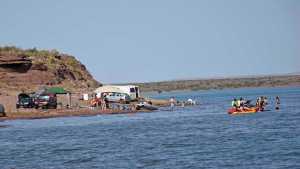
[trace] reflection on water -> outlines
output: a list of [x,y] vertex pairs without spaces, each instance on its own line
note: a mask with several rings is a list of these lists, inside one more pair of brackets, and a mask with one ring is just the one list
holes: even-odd
[[10,127],[8,125],[0,125],[0,128]]
[[[0,166],[4,169],[53,168],[57,169],[64,168],[76,169],[89,168],[191,168],[299,168],[300,144],[300,101],[300,88],[281,88],[267,89],[261,88],[259,89],[240,89],[215,91],[181,92],[163,93],[153,97],[162,98],[169,98],[173,96],[180,100],[195,99],[202,104],[192,107],[178,108],[171,112],[166,110],[150,113],[115,115],[104,115],[88,117],[76,117],[30,120],[5,121],[0,125],[10,125],[5,128],[0,128]],[[234,116],[227,115],[226,111],[233,97],[245,97],[253,100],[262,95],[267,96],[270,103],[269,107],[270,111],[250,115]],[[281,108],[278,112],[274,110],[274,102],[277,95],[281,97]]]

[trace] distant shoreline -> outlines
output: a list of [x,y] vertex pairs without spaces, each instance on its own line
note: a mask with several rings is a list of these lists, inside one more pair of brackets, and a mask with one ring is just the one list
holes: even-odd
[[280,88],[285,88],[289,87],[293,88],[293,87],[297,88],[298,86],[300,89],[300,85],[288,85],[286,86],[276,86],[268,87],[264,86],[258,87],[246,87],[234,88],[230,88],[214,89],[209,89],[201,90],[203,89],[195,90],[186,90],[188,89],[180,90],[163,91],[161,92],[163,93],[159,93],[156,91],[149,91],[143,92],[144,96],[147,97],[159,96],[159,94],[168,93],[173,93],[190,92],[198,92],[215,91],[231,90],[248,89],[260,89],[267,88],[265,89]]
[[146,92],[158,92],[183,91],[188,91],[209,90],[214,89],[218,90],[225,89],[241,88],[262,87],[275,87],[296,86],[300,86],[300,75],[283,75],[279,76],[267,76],[253,77],[231,78],[206,79],[196,80],[185,80],[167,81],[157,82],[137,83],[133,83],[133,84],[140,86],[141,91]]

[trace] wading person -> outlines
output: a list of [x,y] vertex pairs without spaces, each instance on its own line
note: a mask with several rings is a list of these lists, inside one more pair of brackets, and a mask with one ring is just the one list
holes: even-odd
[[280,103],[280,99],[279,96],[276,96],[275,105],[276,103],[275,109],[277,110],[281,109],[279,107]]
[[264,97],[264,106],[267,106],[268,104],[268,98],[266,97]]
[[170,103],[171,111],[173,111],[175,106],[175,98],[173,97],[171,97],[169,101]]
[[258,106],[260,111],[264,111],[265,101],[264,103],[264,98],[262,95],[260,98],[259,96],[258,102]]
[[260,106],[260,100],[261,99],[257,98],[256,103],[256,108],[259,108]]

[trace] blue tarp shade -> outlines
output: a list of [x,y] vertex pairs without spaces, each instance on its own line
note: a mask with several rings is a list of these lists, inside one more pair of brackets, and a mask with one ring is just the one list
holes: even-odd
[[63,89],[65,88],[60,87],[53,87],[48,89],[47,88],[46,93],[59,94],[65,94],[70,93],[68,92],[65,90]]

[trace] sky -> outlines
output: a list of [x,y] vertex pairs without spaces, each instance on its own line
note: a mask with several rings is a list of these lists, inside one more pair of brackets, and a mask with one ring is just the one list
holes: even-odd
[[22,48],[55,49],[61,52],[73,55],[85,65],[93,76],[100,82],[107,83],[145,82],[184,79],[240,76],[249,75],[282,74],[300,72],[300,0],[294,0],[105,0],[89,0],[84,1],[64,0],[0,0],[0,46],[11,45]]

